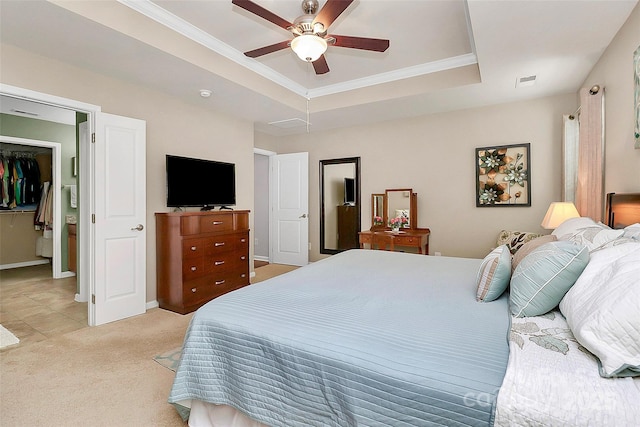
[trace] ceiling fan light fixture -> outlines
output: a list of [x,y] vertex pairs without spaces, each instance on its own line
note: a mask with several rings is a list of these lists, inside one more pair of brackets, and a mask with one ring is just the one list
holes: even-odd
[[308,62],[314,62],[327,51],[327,43],[325,39],[313,34],[304,34],[294,38],[291,42],[291,48],[301,60]]

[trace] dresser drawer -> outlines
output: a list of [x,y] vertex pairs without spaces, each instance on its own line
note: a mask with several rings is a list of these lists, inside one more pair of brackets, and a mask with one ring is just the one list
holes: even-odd
[[233,230],[233,214],[221,214],[208,216],[204,216],[200,217],[200,233],[220,232],[229,231]]
[[207,273],[208,266],[206,266],[202,257],[199,258],[185,259],[182,265],[182,270],[183,280],[187,281],[204,275]]
[[237,266],[235,262],[237,258],[233,252],[222,252],[224,253],[214,254],[208,257],[206,257],[204,262],[206,271],[213,274],[225,272]]
[[420,241],[420,237],[414,236],[409,236],[397,235],[398,234],[394,235],[394,243],[395,245],[404,246],[415,246],[419,245]]
[[236,238],[234,234],[227,234],[213,237],[206,239],[205,252],[205,257],[212,257],[225,252],[233,251]]
[[205,253],[205,249],[206,239],[186,239],[182,241],[182,254],[184,259],[187,259],[203,257]]
[[208,301],[216,297],[240,287],[239,280],[235,280],[234,273],[219,275],[210,275],[194,280],[185,283],[183,290],[183,298],[185,305],[189,306],[197,304],[203,301]]
[[243,254],[248,254],[249,250],[249,237],[248,233],[243,233],[236,236],[235,249]]

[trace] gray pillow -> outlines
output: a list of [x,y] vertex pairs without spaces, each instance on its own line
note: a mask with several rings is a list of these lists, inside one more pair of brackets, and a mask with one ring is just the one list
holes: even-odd
[[589,249],[585,246],[577,245],[567,241],[557,241],[544,244],[531,252],[518,264],[511,278],[510,301],[510,308],[513,315],[517,317],[527,317],[541,315],[550,311],[558,305],[566,293],[576,281],[588,263],[589,259]]

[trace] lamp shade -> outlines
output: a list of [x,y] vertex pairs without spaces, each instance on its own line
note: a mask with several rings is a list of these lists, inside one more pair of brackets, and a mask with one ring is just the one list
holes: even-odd
[[570,202],[554,202],[551,203],[541,224],[542,227],[546,229],[556,229],[561,223],[570,218],[581,217],[574,204]]
[[318,36],[310,34],[304,34],[294,38],[291,42],[291,47],[298,57],[304,61],[310,62],[314,62],[322,55],[323,55],[327,48],[327,42],[322,38]]

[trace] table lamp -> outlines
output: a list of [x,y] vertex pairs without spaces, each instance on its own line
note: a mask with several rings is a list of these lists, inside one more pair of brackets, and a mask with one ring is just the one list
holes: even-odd
[[546,229],[556,229],[561,223],[570,218],[581,217],[574,204],[570,202],[554,202],[551,203],[541,224],[542,227]]

